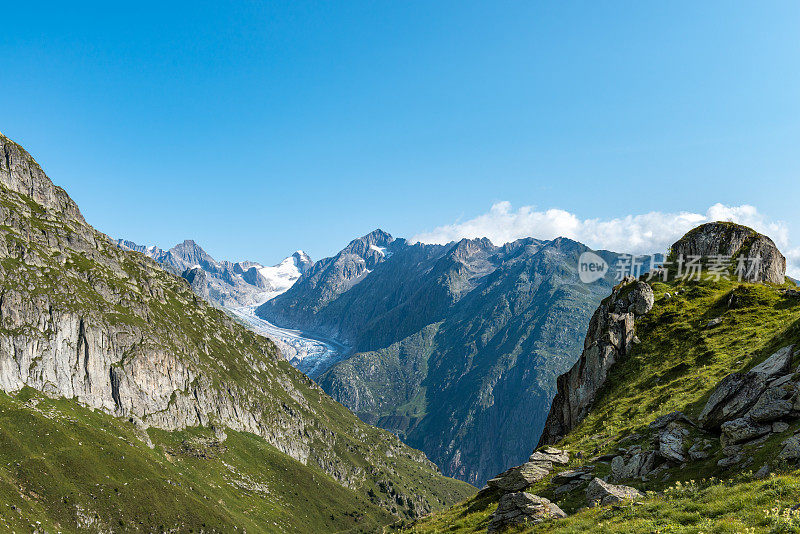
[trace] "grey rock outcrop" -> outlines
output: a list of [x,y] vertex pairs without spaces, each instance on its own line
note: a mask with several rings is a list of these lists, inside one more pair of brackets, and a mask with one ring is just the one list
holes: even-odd
[[490,488],[494,488],[504,492],[517,492],[526,489],[549,474],[550,470],[547,466],[532,462],[527,462],[519,466],[513,467],[491,479],[486,483]]
[[565,451],[550,447],[545,448],[532,454],[529,461],[519,466],[513,467],[491,479],[487,482],[487,486],[505,492],[515,492],[524,490],[545,477],[552,471],[554,463],[565,465],[569,462],[569,454]]
[[529,461],[519,466],[514,467],[498,475],[487,482],[487,489],[498,491],[502,493],[497,510],[493,515],[487,531],[494,532],[511,525],[528,523],[535,524],[550,519],[567,516],[560,508],[546,499],[535,495],[528,494],[523,491],[550,474],[555,464],[567,465],[569,461],[569,452],[551,447],[546,447],[534,452],[530,457]]
[[786,260],[771,239],[745,226],[727,222],[712,222],[700,226],[692,230],[672,246],[671,253],[676,256],[700,256],[705,260],[713,256],[726,256],[731,258],[735,265],[738,258],[742,255],[748,258],[759,258],[758,268],[752,275],[747,277],[747,281],[764,282],[779,284],[784,284],[785,278]]
[[766,412],[777,410],[774,401],[781,401],[783,393],[770,392],[761,402],[760,399],[767,389],[770,381],[787,373],[794,353],[794,346],[788,346],[781,349],[761,363],[745,373],[732,373],[726,376],[713,391],[698,418],[700,425],[707,429],[717,429],[725,422],[745,416],[751,408],[758,404],[755,414],[758,420],[765,421]]
[[656,453],[653,451],[643,451],[640,446],[635,446],[627,450],[626,453],[614,457],[611,462],[611,478],[614,480],[622,480],[645,477],[655,468],[656,462]]
[[616,485],[608,483],[599,478],[595,477],[589,484],[586,490],[586,496],[587,502],[591,505],[605,505],[612,504],[627,500],[635,500],[644,498],[643,494],[633,487],[621,485]]
[[685,441],[689,434],[688,430],[676,422],[672,422],[667,426],[665,431],[660,434],[659,438],[659,445],[658,452],[664,458],[673,462],[682,463],[686,461],[686,448]]
[[496,510],[488,527],[488,532],[493,533],[514,525],[534,525],[548,520],[566,517],[565,513],[555,504],[545,498],[523,492],[507,493],[501,497]]
[[651,310],[655,299],[652,288],[644,282],[627,278],[614,288],[612,295],[604,301],[592,317],[585,340],[583,353],[571,369],[557,379],[557,393],[553,401],[539,442],[540,446],[555,443],[585,417],[614,364],[627,356],[635,342],[635,319]]
[[565,465],[569,463],[569,453],[566,451],[552,447],[545,447],[534,452],[529,458],[529,462],[548,462],[551,464],[560,464]]
[[741,417],[733,420],[724,422],[721,426],[720,430],[722,435],[721,440],[723,446],[748,441],[765,435],[771,432],[771,425],[758,424],[745,417]]

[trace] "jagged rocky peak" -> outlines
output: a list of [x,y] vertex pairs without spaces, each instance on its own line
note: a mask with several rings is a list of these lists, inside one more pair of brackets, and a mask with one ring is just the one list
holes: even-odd
[[456,243],[451,252],[450,255],[453,259],[460,261],[466,261],[476,254],[485,254],[494,252],[496,248],[488,238],[480,238],[470,239],[464,238]]
[[201,248],[195,241],[187,239],[181,243],[174,246],[169,252],[174,256],[176,256],[190,264],[197,265],[212,265],[217,262]]
[[31,155],[19,145],[0,133],[0,185],[12,191],[28,196],[35,202],[46,208],[49,208],[62,213],[67,216],[82,221],[84,220],[78,207],[61,187],[54,185]]
[[314,263],[310,256],[302,250],[297,250],[299,251],[294,252],[291,257],[294,261],[295,266],[296,266],[301,274],[303,274],[312,267]]
[[342,254],[352,254],[363,258],[367,263],[367,269],[371,269],[386,256],[386,250],[395,240],[391,235],[381,229],[377,229],[362,237],[354,240],[342,251]]
[[271,287],[266,279],[258,270],[254,265],[242,273],[242,277],[244,281],[258,288],[267,290]]
[[713,222],[704,224],[693,229],[672,245],[670,252],[672,256],[700,256],[705,259],[714,256],[729,256],[735,261],[742,257],[759,258],[757,277],[752,278],[757,281],[779,284],[783,284],[785,280],[786,260],[772,240],[768,237],[746,226],[730,222]]

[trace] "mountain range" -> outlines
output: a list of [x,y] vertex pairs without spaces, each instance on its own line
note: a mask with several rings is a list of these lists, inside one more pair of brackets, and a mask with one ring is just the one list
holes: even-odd
[[588,247],[565,238],[548,241],[526,238],[497,247],[487,239],[466,239],[445,245],[411,243],[377,230],[351,242],[337,255],[317,261],[290,289],[260,306],[255,313],[277,326],[301,329],[339,342],[349,348],[345,358],[311,375],[325,391],[366,421],[396,433],[407,443],[424,451],[446,474],[480,485],[495,473],[528,457],[530,444],[542,430],[557,377],[576,361],[591,314],[613,285],[618,254],[606,251],[595,252],[610,266],[603,277],[587,285],[578,278],[578,260]]
[[257,305],[287,290],[314,263],[305,252],[298,250],[275,266],[264,266],[256,262],[248,261],[233,262],[227,261],[217,261],[204,251],[198,244],[191,240],[187,240],[167,250],[154,246],[143,246],[128,240],[118,239],[116,244],[121,248],[142,253],[158,262],[165,269],[188,280],[197,294],[218,305],[227,308]]
[[[578,260],[589,248],[565,238],[548,241],[526,238],[497,247],[487,239],[462,240],[445,245],[414,243],[377,230],[353,241],[336,255],[313,263],[298,252],[280,264],[294,266],[281,291],[265,290],[249,282],[246,272],[263,272],[264,268],[252,262],[215,261],[191,240],[166,251],[119,240],[118,245],[146,254],[189,281],[195,293],[240,316],[245,305],[264,300],[254,313],[270,323],[264,333],[274,340],[295,366],[316,380],[327,393],[369,423],[392,431],[407,443],[422,450],[447,474],[479,485],[502,468],[520,462],[529,452],[530,440],[541,432],[550,402],[555,392],[555,378],[572,364],[581,352],[581,340],[592,312],[613,284],[618,254],[606,251],[596,252],[608,265],[605,276],[589,284],[579,281]],[[321,351],[326,357],[306,358],[308,339],[288,338],[282,329],[296,330],[335,345],[336,350]]]
[[[173,264],[172,273],[144,254],[123,248],[87,223],[79,209],[63,189],[54,185],[24,148],[0,134],[0,444],[0,530],[23,532],[322,532],[373,532],[400,518],[416,517],[475,493],[470,485],[442,476],[424,454],[401,443],[395,435],[364,423],[284,360],[274,342],[256,334],[195,294],[187,280],[173,273],[197,263],[210,271],[220,267],[189,242],[166,254]],[[244,275],[258,265],[223,267],[218,276]]]
[[[550,411],[538,446],[526,461],[494,476],[479,494],[445,511],[396,525],[390,531],[410,534],[499,532],[554,533],[597,532],[738,532],[769,533],[798,531],[797,506],[800,491],[800,294],[794,281],[784,276],[786,260],[769,237],[728,221],[702,224],[673,244],[668,254],[667,276],[626,278],[611,290],[594,312],[579,359],[557,380],[557,393]],[[683,255],[697,255],[710,264],[718,257],[730,258],[729,268],[704,272],[698,277],[679,276],[676,259]],[[751,272],[739,277],[734,266],[758,257]]]

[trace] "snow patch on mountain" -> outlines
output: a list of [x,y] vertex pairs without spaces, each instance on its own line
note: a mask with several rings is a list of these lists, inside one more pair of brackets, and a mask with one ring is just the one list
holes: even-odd
[[[288,290],[300,277],[307,268],[311,261],[305,253],[301,251],[297,251],[291,256],[286,258],[275,266],[262,266],[256,267],[258,271],[266,280],[273,289],[275,296]],[[307,261],[303,260],[307,257]]]

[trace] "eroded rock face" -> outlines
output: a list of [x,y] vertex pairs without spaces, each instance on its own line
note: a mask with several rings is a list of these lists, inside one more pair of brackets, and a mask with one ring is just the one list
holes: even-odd
[[512,525],[537,524],[551,519],[567,517],[565,513],[555,504],[545,498],[523,492],[507,493],[502,496],[488,528],[488,533],[497,532]]
[[555,443],[585,417],[598,392],[605,382],[610,370],[615,363],[629,354],[635,341],[634,320],[650,311],[654,302],[654,295],[650,286],[644,282],[628,278],[617,286],[610,297],[604,301],[592,317],[584,344],[584,349],[580,358],[568,372],[560,376],[557,381],[557,393],[553,401],[539,444],[540,446]]
[[607,505],[626,500],[635,500],[644,498],[643,494],[634,488],[629,486],[611,484],[595,477],[589,484],[586,490],[586,497],[589,504]]
[[719,255],[731,257],[735,261],[741,255],[760,258],[760,264],[751,281],[783,284],[785,280],[786,260],[771,239],[745,226],[726,222],[714,222],[701,225],[688,233],[671,247],[671,252],[676,255],[708,257]]

